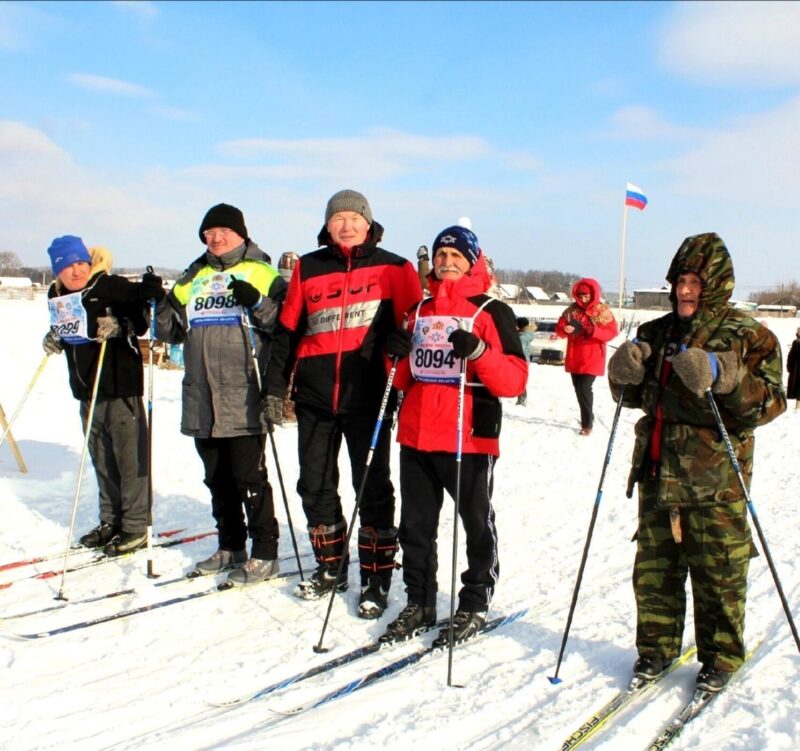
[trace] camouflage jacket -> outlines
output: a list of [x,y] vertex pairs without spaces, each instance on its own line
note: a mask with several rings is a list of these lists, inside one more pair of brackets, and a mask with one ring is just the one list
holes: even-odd
[[[733,266],[726,247],[717,235],[710,233],[687,238],[673,260],[666,279],[672,284],[671,299],[675,310],[675,284],[679,274],[696,272],[704,283],[699,310],[690,321],[681,321],[674,312],[644,324],[638,329],[637,340],[648,343],[652,351],[645,363],[645,376],[642,384],[625,388],[623,406],[643,409],[646,415],[636,424],[636,437],[627,493],[630,498],[635,483],[648,477],[654,479],[658,503],[663,506],[682,505],[709,506],[740,499],[744,496],[706,397],[699,397],[689,390],[671,368],[663,387],[659,383],[665,360],[681,347],[698,347],[710,352],[734,351],[738,356],[739,364],[736,388],[729,394],[713,394],[748,487],[752,476],[754,447],[754,429],[773,420],[787,408],[782,383],[782,361],[779,344],[773,333],[746,314],[729,306],[728,301],[734,287]],[[658,416],[661,423],[660,459],[656,465],[650,457],[649,446]],[[618,399],[622,387],[611,382],[613,396]]]

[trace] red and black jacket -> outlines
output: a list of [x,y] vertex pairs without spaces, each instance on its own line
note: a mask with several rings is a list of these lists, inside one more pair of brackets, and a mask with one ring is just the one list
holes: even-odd
[[280,317],[266,377],[267,393],[282,397],[293,372],[292,398],[298,403],[329,411],[334,414],[378,409],[386,382],[383,348],[388,335],[402,324],[404,313],[422,298],[422,293],[416,271],[409,261],[378,246],[384,229],[374,221],[366,242],[347,251],[333,245],[325,227],[318,238],[323,247],[302,256],[295,267]]

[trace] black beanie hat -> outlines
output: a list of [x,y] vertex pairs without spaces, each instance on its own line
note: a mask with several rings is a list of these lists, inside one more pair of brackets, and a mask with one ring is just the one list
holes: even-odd
[[249,238],[242,211],[231,205],[220,203],[210,208],[203,219],[199,229],[199,235],[201,242],[206,243],[203,232],[211,228],[218,227],[229,228],[245,240]]

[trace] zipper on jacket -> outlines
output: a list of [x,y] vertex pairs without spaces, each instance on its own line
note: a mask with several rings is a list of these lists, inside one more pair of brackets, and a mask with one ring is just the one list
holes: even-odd
[[332,404],[334,414],[338,414],[338,407],[341,379],[341,367],[345,320],[346,320],[347,298],[349,287],[349,276],[351,271],[352,257],[352,249],[350,254],[346,256],[346,269],[345,282],[343,286],[339,330],[339,340],[336,354],[334,380],[334,386]]

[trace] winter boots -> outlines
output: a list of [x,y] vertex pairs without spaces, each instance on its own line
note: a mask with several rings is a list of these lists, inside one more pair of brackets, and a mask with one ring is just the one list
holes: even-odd
[[79,542],[83,546],[89,548],[96,548],[105,546],[118,534],[118,530],[111,524],[102,521],[97,527],[80,537]]
[[398,530],[393,527],[387,530],[376,530],[372,527],[361,527],[359,531],[358,541],[359,557],[362,582],[358,615],[365,619],[377,619],[382,615],[388,604],[388,595],[397,547]]
[[300,582],[294,590],[294,595],[302,599],[313,600],[319,599],[329,593],[335,588],[339,592],[346,591],[348,587],[347,574],[348,559],[346,555],[342,570],[341,576],[337,581],[337,573],[340,561],[345,553],[344,548],[346,533],[346,522],[342,519],[333,525],[326,525],[322,524],[308,528],[312,548],[318,567],[309,580]]
[[435,607],[428,607],[415,603],[408,603],[399,614],[398,618],[389,624],[385,633],[379,638],[379,642],[384,644],[408,640],[436,623],[436,612]]
[[147,542],[147,531],[140,532],[123,532],[113,538],[108,544],[105,549],[106,554],[113,557],[128,554],[146,546]]
[[733,674],[732,672],[713,667],[709,665],[703,665],[697,677],[696,682],[697,688],[713,693],[721,691],[729,682]]
[[668,668],[673,660],[667,660],[661,657],[652,655],[644,655],[639,657],[634,665],[633,672],[635,677],[642,679],[646,681],[653,680],[661,676],[664,671]]
[[250,558],[243,566],[236,568],[228,575],[227,582],[234,586],[246,586],[262,582],[274,577],[278,574],[280,569],[278,560],[264,560],[256,558]]
[[[461,610],[457,610],[453,619],[453,643],[456,644],[467,640],[475,636],[486,623],[487,612],[470,612]],[[442,628],[437,636],[432,643],[432,647],[438,649],[449,647],[449,641],[450,623]]]
[[219,549],[208,558],[198,562],[195,566],[195,568],[191,575],[197,576],[214,575],[230,569],[242,567],[247,561],[248,557],[246,550],[236,551],[231,551]]

